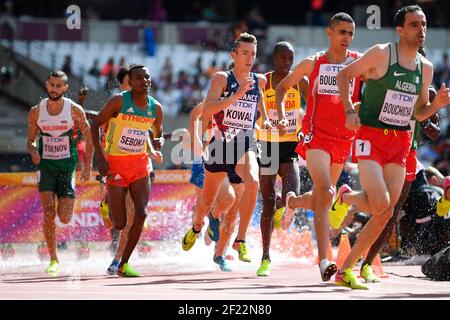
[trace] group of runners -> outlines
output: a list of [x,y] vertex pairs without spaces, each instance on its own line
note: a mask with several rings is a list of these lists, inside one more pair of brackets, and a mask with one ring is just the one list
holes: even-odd
[[[290,228],[297,207],[314,211],[314,226],[316,231],[320,274],[323,281],[329,281],[334,274],[337,285],[358,289],[369,288],[353,273],[353,268],[366,250],[372,247],[371,258],[379,252],[380,246],[372,246],[376,240],[385,241],[384,228],[388,229],[406,177],[415,171],[415,165],[407,165],[407,155],[411,154],[413,121],[422,122],[450,103],[449,89],[442,84],[431,103],[428,95],[434,67],[418,50],[424,46],[427,27],[425,14],[419,6],[407,6],[396,12],[395,21],[399,43],[376,44],[363,54],[349,50],[355,33],[355,23],[348,14],[341,12],[332,17],[326,29],[329,45],[328,49],[305,58],[291,70],[294,59],[294,46],[285,40],[276,44],[273,51],[274,70],[263,75],[252,72],[257,53],[257,38],[245,32],[235,41],[230,54],[233,61],[229,69],[213,74],[206,98],[193,109],[189,129],[194,160],[192,181],[198,189],[192,224],[182,239],[182,247],[186,252],[194,246],[208,216],[207,236],[216,243],[213,260],[224,271],[231,271],[225,253],[237,220],[240,226],[231,247],[238,251],[240,261],[251,262],[251,257],[246,240],[247,232],[256,204],[259,191],[262,195],[261,229],[263,254],[257,276],[269,276],[271,269],[270,244],[276,214],[276,181],[278,174],[282,182],[282,208],[277,210],[284,230]],[[149,70],[144,65],[131,65],[127,73],[130,88],[111,98],[89,126],[82,108],[63,95],[67,90],[67,76],[59,71],[52,72],[46,83],[48,97],[30,110],[28,147],[34,163],[39,166],[40,176],[38,184],[44,211],[44,233],[49,249],[51,261],[47,272],[57,272],[59,262],[56,254],[54,217],[57,213],[63,223],[70,222],[75,197],[74,174],[77,160],[72,134],[77,127],[86,139],[86,160],[90,163],[94,149],[98,160],[99,174],[106,177],[108,213],[114,230],[122,230],[129,224],[125,244],[107,271],[131,278],[140,274],[127,263],[142,233],[150,191],[151,158],[162,162],[159,139],[162,134],[163,106],[148,94],[151,83]],[[372,215],[340,269],[327,258],[330,228],[339,229],[350,205]],[[335,186],[344,166],[352,154],[358,162],[361,191],[354,191],[346,184],[336,190]],[[311,191],[300,194],[298,154],[305,160],[314,185]],[[370,266],[372,261],[369,257],[362,265],[361,276],[367,282],[379,281]],[[82,179],[89,179],[91,168],[90,164],[83,168]],[[301,98],[307,102],[306,113],[302,118]],[[102,127],[105,131],[103,145],[99,133]],[[133,206],[126,206],[127,193]],[[441,205],[448,205],[445,193]],[[38,147],[34,144],[39,133]],[[132,210],[132,218],[126,214]]]

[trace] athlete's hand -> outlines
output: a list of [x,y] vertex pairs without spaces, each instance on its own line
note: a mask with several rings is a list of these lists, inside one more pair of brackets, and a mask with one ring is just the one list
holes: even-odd
[[288,122],[284,117],[283,119],[279,120],[278,125],[279,133],[280,135],[284,135],[285,134],[287,130]]
[[163,137],[159,137],[161,138],[156,138],[152,139],[152,144],[155,150],[159,150],[160,149],[164,146],[165,140]]
[[446,88],[446,85],[443,83],[440,88],[437,92],[435,97],[432,103],[435,106],[439,109],[448,105],[449,103],[450,105],[450,88]]
[[158,164],[162,163],[164,159],[163,158],[163,154],[161,152],[157,151],[153,152],[155,153],[150,153],[150,155],[151,159],[155,161]]
[[271,123],[270,120],[266,119],[262,124],[262,129],[271,130],[273,128]]
[[239,88],[236,93],[237,97],[240,98],[248,91],[252,89],[254,87],[255,81],[251,76],[247,77],[239,84]]
[[101,160],[99,157],[98,162],[98,170],[100,175],[103,176],[107,176],[109,171],[109,165],[107,161],[102,156]]
[[39,153],[37,149],[33,150],[30,154],[31,154],[31,157],[33,164],[38,165],[40,162],[41,158]]
[[298,138],[298,142],[302,142],[304,139],[304,133],[301,131],[299,131],[297,136]]
[[84,167],[81,173],[81,181],[83,181],[84,182],[89,180],[91,175],[91,167],[89,166],[84,166]]
[[350,130],[356,130],[360,128],[361,124],[360,119],[358,113],[354,112],[353,112],[346,115],[346,121],[345,126]]

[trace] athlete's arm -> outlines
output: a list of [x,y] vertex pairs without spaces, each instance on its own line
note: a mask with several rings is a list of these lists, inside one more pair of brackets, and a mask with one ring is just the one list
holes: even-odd
[[305,75],[298,83],[298,87],[300,91],[301,95],[304,99],[307,102],[309,98],[309,80]]
[[447,106],[450,102],[450,91],[443,82],[440,88],[437,92],[433,102],[430,103],[429,98],[429,87],[431,83],[433,76],[433,67],[431,63],[426,59],[422,57],[423,69],[423,81],[421,91],[415,106],[414,110],[414,114],[415,118],[419,121],[423,121],[425,120],[435,113],[441,108]]
[[108,100],[96,118],[95,118],[91,127],[91,136],[96,156],[97,156],[100,176],[106,176],[108,172],[108,165],[100,143],[99,132],[99,128],[104,124],[108,122],[114,115],[119,113],[122,106],[122,95],[116,95]]
[[267,81],[265,76],[261,74],[257,75],[258,82],[259,94],[260,98],[258,102],[258,110],[262,118],[261,127],[261,129],[268,129],[272,127],[268,118],[267,111],[264,104],[264,89]]
[[88,122],[84,111],[82,107],[78,104],[74,103],[71,110],[72,115],[75,125],[75,127],[79,128],[86,143],[86,165],[83,166],[83,170],[81,174],[81,180],[85,181],[89,180],[91,172],[92,167],[93,149],[93,145],[91,136],[90,131],[90,126]]
[[[162,124],[163,122],[163,112],[161,104],[157,101],[155,101],[156,117],[155,121],[152,126],[153,139],[161,139],[162,134],[163,130]],[[149,137],[148,142],[149,146],[150,156],[153,160],[159,164],[163,161],[163,157],[161,152],[155,150],[153,146],[152,142]]]
[[[434,141],[436,141],[440,136],[440,120],[439,113],[436,113],[423,122],[420,123],[421,127],[423,128],[424,132],[428,138]],[[429,86],[429,99],[431,103],[434,99],[436,95],[436,91],[433,86]]]
[[223,110],[229,106],[234,103],[244,95],[247,91],[251,90],[254,84],[254,80],[250,77],[245,78],[239,85],[239,88],[236,93],[227,98],[221,100],[220,98],[223,92],[226,88],[227,76],[225,72],[217,72],[213,77],[211,81],[211,86],[205,99],[203,111],[203,115],[204,119],[209,119],[213,117],[217,113]]
[[32,161],[36,165],[40,163],[40,156],[37,148],[36,147],[35,142],[38,132],[37,119],[38,121],[39,111],[38,106],[33,106],[35,107],[32,107],[28,114],[28,134],[27,147],[28,151],[31,155]]
[[188,131],[189,131],[189,135],[191,139],[191,150],[194,154],[194,158],[200,157],[202,153],[203,146],[202,137],[202,122],[201,117],[203,110],[203,100],[193,108],[190,115],[190,119]]
[[297,83],[301,81],[305,75],[307,76],[313,71],[315,62],[315,56],[309,56],[303,60],[294,68],[293,72],[288,75],[277,85],[276,90],[275,97],[277,109],[278,118],[279,122],[279,128],[281,135],[285,132],[287,125],[287,121],[285,117],[285,107],[284,102],[286,91]]
[[371,75],[377,74],[377,72],[380,68],[380,61],[384,62],[383,58],[385,58],[389,53],[389,47],[386,45],[375,45],[368,50],[363,56],[355,60],[345,67],[338,73],[336,78],[338,86],[340,98],[344,107],[344,111],[346,116],[346,127],[351,130],[357,130],[360,126],[360,119],[354,107],[350,94],[350,80],[365,75],[367,77]]

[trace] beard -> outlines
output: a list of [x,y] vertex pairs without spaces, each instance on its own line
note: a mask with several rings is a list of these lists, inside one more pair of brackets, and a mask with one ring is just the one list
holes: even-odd
[[64,93],[62,93],[59,95],[55,97],[52,97],[48,91],[47,93],[49,100],[53,101],[57,101],[58,100],[62,98],[60,97],[62,97]]

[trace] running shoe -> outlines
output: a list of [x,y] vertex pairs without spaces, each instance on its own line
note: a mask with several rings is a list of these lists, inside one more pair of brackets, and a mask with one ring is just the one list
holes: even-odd
[[46,269],[45,271],[50,274],[54,274],[59,272],[59,262],[56,260],[51,260],[50,264],[49,265]]
[[232,246],[234,250],[238,251],[239,255],[239,260],[243,261],[244,262],[251,262],[251,258],[249,257],[248,248],[245,241],[235,241]]
[[196,240],[199,234],[199,232],[195,233],[193,228],[190,228],[187,232],[182,241],[182,246],[183,250],[187,251],[190,250],[195,243]]
[[117,271],[117,275],[123,277],[138,277],[141,275],[136,271],[127,263],[124,263]]
[[257,271],[257,276],[268,276],[270,275],[270,271],[271,267],[270,268],[271,261],[268,259],[263,259],[259,268]]
[[100,213],[103,219],[109,219],[109,212],[108,205],[105,201],[105,199],[102,199],[100,205]]
[[343,203],[342,195],[347,192],[351,192],[352,190],[348,185],[344,184],[339,188],[336,199],[333,204],[332,207],[329,212],[329,220],[330,224],[333,229],[339,229],[341,225],[347,214],[350,205],[344,202]]
[[335,278],[335,284],[339,286],[350,287],[348,288],[354,289],[369,290],[368,286],[359,281],[356,276],[353,272],[351,268],[346,268],[343,273],[337,272]]
[[295,196],[295,192],[291,191],[287,193],[286,198],[286,204],[285,208],[284,213],[281,220],[281,226],[284,230],[288,230],[291,224],[296,210],[290,207],[289,204],[289,199],[294,196]]
[[220,266],[221,271],[226,272],[231,272],[232,270],[228,264],[224,256],[214,256],[213,259],[214,262]]
[[218,242],[220,234],[219,229],[220,222],[219,218],[214,218],[210,212],[209,217],[209,224],[207,230],[208,233],[212,241]]
[[283,207],[276,210],[274,216],[274,228],[276,229],[280,229],[281,227],[281,222],[285,209],[285,207]]
[[330,280],[333,275],[337,272],[337,267],[336,263],[327,259],[324,259],[320,262],[319,267],[321,275],[322,281],[326,282]]
[[366,283],[375,283],[380,282],[380,278],[376,276],[373,270],[369,264],[366,264],[361,268],[360,273],[361,277],[365,280]]
[[120,261],[115,259],[114,259],[111,263],[106,272],[109,275],[113,275],[117,273]]
[[450,210],[450,200],[445,199],[445,193],[439,200],[437,204],[437,215],[441,217],[445,217],[448,213]]

